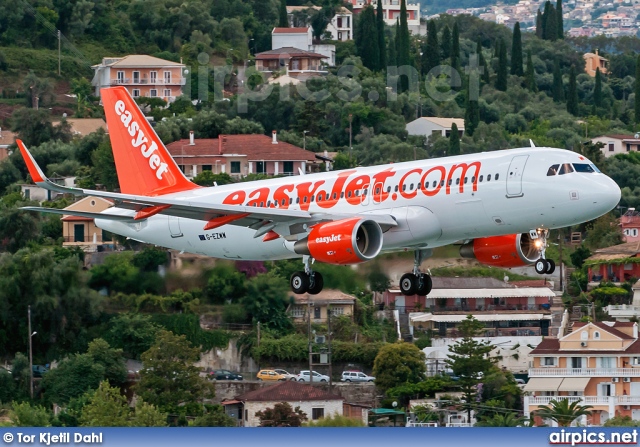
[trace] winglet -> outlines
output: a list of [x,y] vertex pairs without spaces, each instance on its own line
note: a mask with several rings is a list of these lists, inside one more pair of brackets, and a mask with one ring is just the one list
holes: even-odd
[[22,155],[31,177],[34,182],[39,185],[46,183],[47,179],[43,172],[37,164],[35,160],[24,144],[22,140],[18,139],[17,138],[16,142]]
[[531,138],[530,140],[530,144],[531,148],[536,148],[535,144]]

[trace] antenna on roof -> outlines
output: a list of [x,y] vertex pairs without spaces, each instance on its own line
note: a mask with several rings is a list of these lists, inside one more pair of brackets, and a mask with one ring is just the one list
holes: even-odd
[[531,138],[530,140],[530,147],[532,148],[536,148],[535,144]]

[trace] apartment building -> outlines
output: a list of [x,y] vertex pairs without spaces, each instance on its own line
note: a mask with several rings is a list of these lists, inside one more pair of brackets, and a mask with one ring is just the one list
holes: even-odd
[[[356,15],[369,5],[377,8],[377,1],[382,1],[382,6],[385,23],[392,27],[400,17],[401,9],[401,0],[347,0],[353,7],[353,12]],[[406,4],[408,27],[410,32],[419,35],[426,35],[426,25],[421,24],[420,3],[411,3],[407,0]]]
[[[535,415],[535,410],[549,404],[551,400],[565,399],[592,406],[592,414],[574,422],[583,425],[601,425],[614,416],[629,416],[635,420],[640,420],[640,345],[637,322],[599,322],[597,323],[574,323],[569,334],[560,338],[546,338],[529,354],[532,358],[532,366],[529,372],[529,382],[525,385],[524,410],[526,418]],[[553,421],[538,421],[553,426]]]

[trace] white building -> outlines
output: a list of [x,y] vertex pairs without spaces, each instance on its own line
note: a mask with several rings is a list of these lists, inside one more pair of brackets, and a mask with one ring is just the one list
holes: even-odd
[[602,143],[605,145],[601,150],[604,156],[608,158],[614,155],[640,151],[640,139],[638,136],[630,135],[605,135],[591,139],[592,143]]
[[303,28],[274,28],[272,32],[272,50],[277,50],[283,48],[292,48],[316,53],[326,57],[328,66],[335,66],[335,45],[313,45],[312,27],[305,27]]
[[[407,1],[406,5],[409,31],[417,35],[426,35],[426,24],[421,23],[420,4]],[[397,20],[399,20],[401,11],[401,0],[381,0],[385,23],[390,26],[395,25]],[[362,11],[366,6],[370,5],[376,8],[378,0],[345,0],[353,6],[353,11],[356,15]]]
[[451,132],[452,126],[455,122],[461,137],[464,132],[464,119],[453,118],[421,117],[407,124],[406,129],[409,135],[412,135],[429,137],[434,134],[439,134],[444,137],[449,137]]
[[[331,40],[344,41],[353,40],[353,13],[346,8],[340,6],[328,25],[325,32],[331,34]],[[291,27],[301,26],[310,26],[309,20],[311,18],[307,15],[303,23],[296,23],[296,14],[311,10],[319,11],[322,7],[316,6],[287,6],[287,10],[289,21]]]

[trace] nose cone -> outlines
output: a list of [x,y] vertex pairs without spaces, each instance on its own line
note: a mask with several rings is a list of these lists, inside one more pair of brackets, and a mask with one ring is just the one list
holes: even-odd
[[602,215],[610,211],[618,205],[621,197],[621,191],[618,185],[610,178],[608,176],[602,175],[593,186],[593,190],[590,192],[589,197],[593,203],[593,205],[598,212]]

